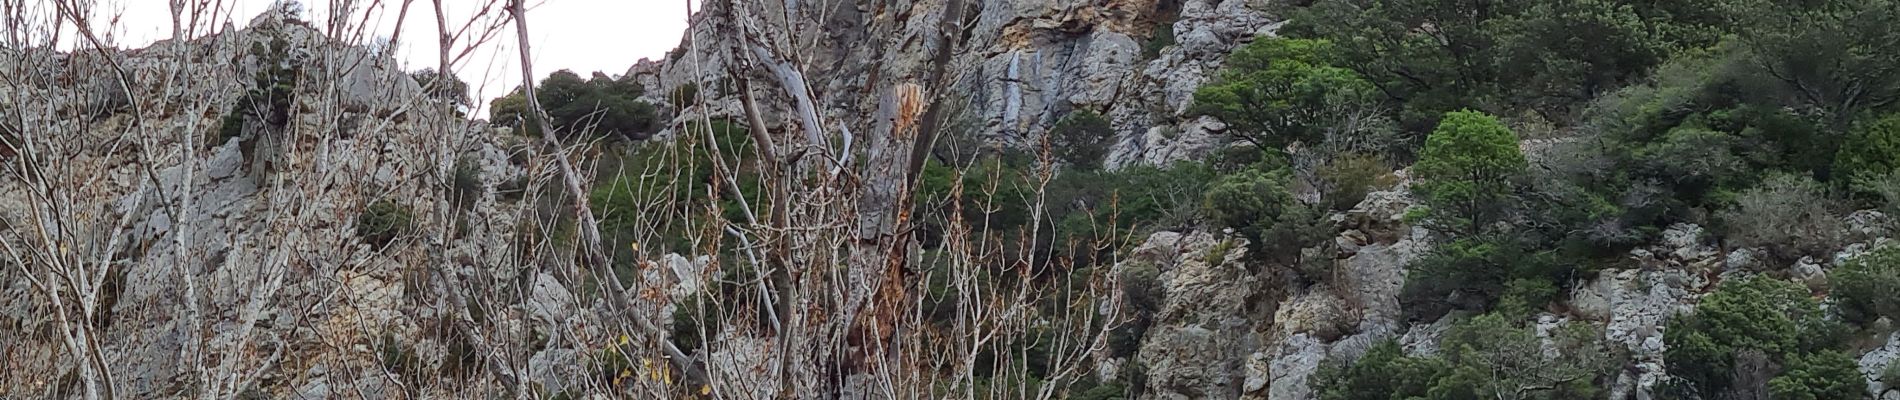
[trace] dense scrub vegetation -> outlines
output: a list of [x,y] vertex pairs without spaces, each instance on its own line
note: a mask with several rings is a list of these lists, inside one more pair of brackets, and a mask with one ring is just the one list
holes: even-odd
[[[613,78],[598,72],[588,79],[583,79],[572,71],[562,70],[551,74],[535,87],[537,97],[556,131],[567,137],[583,137],[580,133],[602,136],[615,136],[633,139],[643,139],[656,130],[659,124],[657,113],[652,105],[640,100],[646,89],[630,77]],[[526,113],[529,107],[523,90],[518,89],[510,94],[492,101],[490,107],[490,124],[513,127],[523,134],[537,137],[543,131],[533,116]]]
[[[1259,38],[1237,50],[1213,79],[1195,93],[1191,112],[1225,121],[1234,144],[1201,161],[1103,168],[1116,127],[1094,110],[1071,110],[1049,125],[1046,141],[1029,149],[938,149],[921,174],[914,207],[923,252],[946,252],[957,225],[1006,244],[995,252],[1033,254],[1034,265],[999,264],[981,280],[1004,285],[1074,286],[1076,276],[1100,273],[1151,231],[1192,229],[1225,232],[1247,240],[1251,261],[1292,285],[1329,284],[1339,228],[1327,217],[1407,178],[1419,202],[1406,221],[1430,229],[1438,245],[1410,265],[1400,299],[1412,324],[1460,314],[1435,355],[1408,356],[1394,343],[1379,344],[1358,360],[1333,360],[1310,383],[1324,399],[1600,398],[1629,361],[1622,347],[1602,342],[1602,328],[1581,320],[1541,335],[1531,321],[1541,313],[1562,311],[1566,293],[1601,269],[1634,267],[1626,255],[1677,222],[1707,226],[1723,248],[1760,248],[1773,266],[1833,254],[1846,239],[1840,217],[1852,209],[1900,210],[1900,51],[1900,2],[1832,0],[1555,1],[1320,0],[1282,10],[1292,21],[1277,37]],[[1855,398],[1863,386],[1845,337],[1900,315],[1890,294],[1900,287],[1900,256],[1884,250],[1840,267],[1820,293],[1784,280],[1785,271],[1725,282],[1691,314],[1668,322],[1668,398],[1713,399],[1755,392],[1779,398]],[[764,174],[745,128],[725,121],[684,125],[673,143],[650,143],[602,163],[611,167],[591,197],[609,241],[687,253],[720,245],[685,239],[718,237],[721,224],[768,213],[758,180]],[[542,83],[539,94],[562,132],[593,129],[640,139],[657,121],[638,84],[597,75],[590,81],[563,70]],[[1119,272],[1129,320],[1112,334],[1109,353],[1132,360],[1164,296],[1155,266],[1137,265]],[[960,305],[926,255],[927,315],[947,327]],[[1140,365],[1128,365],[1119,379],[1078,386],[1071,395],[1106,399],[1141,390]],[[518,93],[494,102],[493,121],[537,135]],[[730,293],[761,277],[747,267],[721,270]],[[668,100],[683,109],[698,92],[684,87]],[[945,143],[973,142],[974,132],[952,128]],[[1040,349],[1024,344],[1014,350],[1033,365]],[[747,304],[723,304],[709,313],[742,312]],[[1065,298],[1053,296],[1037,306],[1057,310]]]
[[[1283,10],[1292,20],[1280,38],[1263,38],[1238,50],[1219,77],[1196,93],[1196,111],[1230,122],[1234,138],[1289,162],[1291,176],[1317,176],[1301,158],[1340,159],[1341,155],[1370,155],[1411,162],[1412,189],[1424,205],[1408,216],[1446,239],[1411,267],[1401,300],[1415,321],[1430,321],[1454,310],[1482,314],[1459,326],[1491,324],[1490,331],[1509,332],[1601,267],[1624,265],[1623,255],[1677,222],[1715,227],[1715,242],[1731,248],[1763,248],[1769,266],[1785,266],[1803,257],[1827,257],[1851,240],[1841,218],[1853,209],[1894,210],[1900,115],[1900,46],[1900,1],[1708,0],[1660,3],[1610,0],[1529,2],[1405,0],[1321,0]],[[1669,323],[1670,398],[1727,398],[1752,392],[1777,398],[1860,398],[1863,387],[1844,336],[1894,314],[1895,260],[1887,250],[1841,266],[1826,293],[1835,306],[1825,311],[1805,287],[1779,279],[1780,272],[1722,284],[1693,314]],[[1484,383],[1475,385],[1458,378],[1471,361],[1497,362],[1508,358],[1466,358],[1461,353],[1512,344],[1512,333],[1488,337],[1447,336],[1450,351],[1416,359],[1383,345],[1356,363],[1336,365],[1312,382],[1325,398],[1582,398],[1614,376],[1613,369],[1584,366],[1577,379],[1539,383],[1516,381],[1509,371],[1561,372],[1550,368],[1472,366]],[[1259,238],[1260,215],[1275,215],[1289,185],[1266,174],[1246,172],[1217,177],[1210,193],[1238,210],[1209,209],[1202,220]],[[1243,188],[1254,193],[1244,203],[1227,194]]]

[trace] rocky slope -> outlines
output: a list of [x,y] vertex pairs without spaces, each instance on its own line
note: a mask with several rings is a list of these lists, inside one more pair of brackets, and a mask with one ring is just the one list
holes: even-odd
[[[1432,249],[1434,234],[1403,222],[1404,213],[1413,203],[1404,187],[1373,193],[1354,209],[1332,217],[1343,231],[1336,240],[1342,250],[1334,261],[1337,282],[1302,287],[1275,279],[1279,272],[1245,261],[1243,239],[1207,232],[1157,232],[1116,269],[1157,266],[1166,299],[1160,319],[1142,340],[1139,363],[1145,366],[1149,393],[1142,398],[1314,399],[1315,393],[1306,380],[1327,360],[1354,360],[1378,341],[1395,340],[1412,356],[1436,353],[1438,336],[1463,315],[1452,313],[1437,321],[1402,321],[1398,294],[1405,281],[1406,264]],[[1663,325],[1673,316],[1694,312],[1696,302],[1723,281],[1760,273],[1785,273],[1824,287],[1826,271],[1887,243],[1878,212],[1862,211],[1843,217],[1844,227],[1863,241],[1844,244],[1831,260],[1804,259],[1789,266],[1760,265],[1764,249],[1734,249],[1723,252],[1698,225],[1679,224],[1664,232],[1658,242],[1628,252],[1629,269],[1607,269],[1582,282],[1537,318],[1540,335],[1569,324],[1588,324],[1603,333],[1602,339],[1631,355],[1609,392],[1612,399],[1646,399],[1665,375]],[[1873,345],[1857,356],[1861,372],[1868,377],[1868,396],[1884,392],[1886,385],[1874,379],[1896,360],[1898,334],[1877,332]],[[1098,372],[1107,380],[1115,371],[1110,369]],[[1129,360],[1108,362],[1125,367]]]
[[[1118,134],[1106,165],[1158,164],[1200,157],[1222,142],[1218,137],[1225,125],[1211,119],[1186,117],[1193,91],[1214,74],[1231,50],[1279,26],[1264,10],[1266,3],[1256,0],[1116,0],[1094,1],[1016,0],[977,2],[962,51],[954,55],[946,75],[955,79],[939,101],[951,103],[957,112],[952,122],[985,141],[1020,146],[1034,145],[1057,119],[1073,110],[1093,110],[1110,119]],[[855,132],[873,132],[878,121],[862,110],[878,110],[877,94],[890,92],[894,84],[921,77],[932,53],[926,47],[938,34],[935,24],[947,0],[829,2],[823,31],[804,33],[821,46],[802,53],[815,96],[829,119],[843,122]],[[665,104],[665,96],[681,86],[720,82],[725,79],[724,54],[728,44],[708,26],[703,12],[681,48],[664,60],[644,61],[626,71],[646,85],[655,104]],[[701,115],[737,117],[738,101],[722,90],[705,90],[712,98],[705,110],[690,110],[679,118],[695,118]]]
[[[116,62],[104,62],[94,53],[9,56],[8,71],[40,67],[42,74],[20,74],[23,79],[108,82],[121,67],[134,83],[129,99],[95,120],[51,119],[60,111],[13,109],[34,125],[41,158],[14,164],[0,183],[0,229],[16,250],[32,254],[29,226],[61,228],[58,250],[24,260],[36,277],[59,265],[80,272],[107,270],[69,255],[103,253],[113,261],[102,285],[29,280],[11,259],[0,278],[0,365],[0,398],[76,398],[84,364],[74,354],[72,322],[89,324],[104,371],[115,383],[111,398],[231,397],[383,398],[403,383],[375,373],[389,348],[404,348],[439,366],[448,352],[442,329],[452,319],[427,271],[444,271],[455,276],[513,279],[522,269],[509,259],[514,227],[476,224],[450,229],[454,219],[512,221],[524,207],[496,202],[491,190],[466,206],[451,206],[441,187],[459,163],[480,172],[481,187],[489,188],[527,173],[488,130],[446,112],[443,104],[422,96],[417,84],[387,56],[335,42],[280,9],[260,16],[246,27],[182,44],[191,62],[178,63],[170,41],[144,49],[112,53]],[[281,123],[262,115],[228,119],[257,87],[250,78],[274,66],[295,66],[296,95]],[[361,214],[379,200],[399,204],[417,237],[378,249],[358,239]],[[47,106],[83,103],[89,91],[54,84],[9,86],[8,99],[30,99]],[[49,305],[45,290],[67,300],[97,295],[95,304],[81,304],[96,322],[66,321],[82,310]],[[52,170],[16,169],[58,158]],[[115,216],[113,221],[90,226],[92,216]]]
[[[546,247],[523,244],[518,226],[480,221],[523,221],[532,202],[503,201],[500,188],[525,177],[545,178],[548,172],[515,160],[519,149],[510,137],[436,110],[411,79],[366,51],[325,43],[314,30],[267,15],[247,28],[189,44],[209,61],[183,68],[215,75],[199,88],[206,112],[148,112],[141,126],[182,132],[215,131],[225,110],[252,88],[241,83],[261,67],[246,55],[252,45],[282,38],[308,55],[298,62],[333,85],[304,88],[313,94],[294,106],[311,111],[286,125],[297,134],[273,146],[254,143],[261,132],[244,134],[182,152],[184,135],[150,135],[131,139],[148,152],[116,151],[118,134],[133,126],[132,114],[70,129],[99,136],[65,151],[70,176],[94,176],[67,191],[92,196],[76,212],[125,215],[124,229],[88,227],[73,236],[111,240],[153,257],[115,259],[111,298],[97,314],[108,373],[117,379],[120,398],[183,398],[238,393],[262,398],[394,398],[419,383],[382,373],[393,355],[442,372],[496,341],[538,343],[519,357],[498,357],[500,377],[557,394],[593,372],[580,359],[623,338],[602,329],[594,316],[609,312],[604,304],[578,304],[563,284],[567,271],[547,271],[522,249]],[[1331,261],[1336,280],[1302,285],[1253,263],[1243,240],[1221,232],[1156,232],[1115,270],[1154,267],[1164,300],[1134,359],[1102,359],[1094,371],[1104,381],[1140,364],[1147,377],[1145,399],[1313,399],[1315,391],[1306,381],[1327,360],[1354,360],[1375,342],[1396,339],[1409,354],[1437,352],[1438,335],[1461,316],[1454,314],[1437,321],[1406,321],[1398,296],[1408,264],[1434,248],[1433,233],[1404,222],[1415,201],[1403,183],[1332,216],[1340,251]],[[945,101],[956,102],[971,134],[999,144],[1029,145],[1067,111],[1088,108],[1109,116],[1118,134],[1110,167],[1196,159],[1223,143],[1221,123],[1186,117],[1191,92],[1219,68],[1226,53],[1256,36],[1271,33],[1279,22],[1248,0],[979,1],[969,27],[968,51],[955,54]],[[1859,240],[1830,258],[1786,266],[1760,266],[1759,249],[1721,249],[1694,225],[1674,225],[1658,241],[1627,254],[1632,268],[1603,270],[1538,317],[1540,325],[1601,324],[1605,339],[1631,351],[1614,397],[1643,399],[1666,371],[1662,326],[1669,317],[1694,312],[1695,302],[1719,283],[1751,270],[1787,269],[1791,275],[1822,283],[1831,267],[1886,243],[1875,222],[1885,217],[1867,211],[1844,218]],[[804,54],[815,96],[831,120],[871,133],[881,121],[860,111],[927,64],[929,39],[945,0],[829,1],[821,45]],[[69,395],[79,363],[61,342],[61,324],[29,282],[0,273],[0,398]],[[707,30],[693,32],[687,46],[668,59],[637,64],[627,73],[641,79],[654,103],[687,84],[727,80],[721,54],[728,47]],[[381,248],[362,243],[355,231],[363,212],[379,200],[393,199],[413,210],[415,237]],[[0,213],[11,227],[55,215],[33,211],[44,203],[26,181],[0,180]],[[476,307],[489,315],[476,317],[444,285],[517,285],[527,301]],[[675,255],[642,272],[662,290],[690,290],[704,261]],[[709,88],[706,106],[675,111],[676,119],[737,115],[741,106],[731,94]],[[1900,359],[1900,335],[1891,335],[1857,358],[1870,377]],[[741,343],[717,358],[729,372],[772,368],[743,353],[772,343]],[[104,71],[83,55],[52,57],[48,75],[75,77]],[[163,76],[155,49],[123,53],[133,73]],[[462,203],[448,197],[459,168],[476,170],[475,197]],[[536,337],[537,327],[567,327],[572,337]],[[247,371],[244,381],[209,381],[218,372]],[[637,304],[646,315],[670,316],[663,304]],[[1146,49],[1159,30],[1176,39],[1168,45]],[[264,157],[283,157],[264,167],[255,148],[278,149]],[[447,398],[470,394],[421,391],[420,397]],[[176,165],[144,172],[134,165]],[[1870,393],[1881,393],[1881,382],[1869,382]]]

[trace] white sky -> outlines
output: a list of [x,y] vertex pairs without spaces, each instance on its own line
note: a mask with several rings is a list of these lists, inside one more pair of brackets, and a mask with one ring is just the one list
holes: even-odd
[[[700,0],[527,0],[529,25],[537,75],[542,78],[557,70],[571,69],[584,77],[597,70],[617,77],[642,58],[658,59],[677,46],[686,28],[687,6]],[[513,24],[509,25],[485,47],[457,67],[456,74],[470,84],[478,108],[485,108],[487,101],[518,85],[520,74]],[[119,47],[136,48],[170,36],[170,14],[168,0],[104,0],[99,3],[104,10],[120,10]],[[402,34],[403,45],[395,54],[408,71],[437,65],[436,27],[431,0],[413,0]],[[358,15],[368,15],[378,28],[375,36],[390,36],[403,0],[356,0],[360,4],[381,4]],[[240,28],[279,0],[221,0],[231,8],[235,26]],[[443,0],[452,31],[489,0]],[[303,0],[308,18],[321,29],[333,0]]]

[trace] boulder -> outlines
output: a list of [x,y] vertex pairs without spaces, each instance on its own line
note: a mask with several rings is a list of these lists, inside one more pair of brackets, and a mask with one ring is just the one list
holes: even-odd
[[1869,397],[1885,395],[1875,400],[1900,400],[1900,389],[1887,390],[1893,388],[1900,388],[1900,382],[1884,382],[1877,380],[1887,371],[1900,361],[1900,334],[1889,334],[1888,340],[1884,345],[1861,356],[1858,361],[1859,370],[1866,376],[1870,377],[1868,385]]
[[1624,371],[1625,377],[1619,379],[1618,396],[1637,396],[1645,398],[1656,383],[1667,374],[1662,367],[1662,356],[1666,348],[1662,338],[1663,327],[1669,318],[1691,311],[1699,293],[1703,293],[1708,282],[1699,275],[1680,269],[1601,270],[1595,278],[1578,284],[1570,293],[1570,308],[1578,317],[1605,323],[1603,339],[1630,350],[1632,361],[1638,366],[1632,371]]
[[1314,397],[1314,393],[1307,383],[1307,378],[1317,371],[1322,361],[1326,360],[1326,347],[1319,339],[1306,335],[1297,335],[1284,342],[1275,351],[1275,355],[1269,369],[1272,378],[1268,386],[1268,400],[1293,400],[1310,399]]

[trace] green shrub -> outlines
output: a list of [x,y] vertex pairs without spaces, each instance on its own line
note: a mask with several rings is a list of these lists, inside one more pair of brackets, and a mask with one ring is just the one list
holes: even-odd
[[1436,248],[1409,263],[1400,298],[1408,314],[1420,320],[1434,320],[1452,309],[1479,311],[1492,310],[1514,316],[1534,314],[1569,288],[1561,284],[1586,278],[1597,266],[1586,259],[1576,259],[1560,251],[1542,248],[1537,243],[1519,235],[1495,234],[1483,236],[1458,238]]
[[1119,400],[1126,399],[1127,385],[1119,381],[1110,381],[1103,383],[1082,388],[1072,387],[1071,390],[1072,396],[1067,398],[1074,400]]
[[1793,260],[1805,255],[1823,255],[1839,242],[1840,234],[1844,231],[1843,222],[1833,214],[1834,200],[1828,194],[1825,186],[1804,176],[1777,174],[1770,177],[1759,186],[1737,195],[1735,205],[1719,214],[1728,238],[1741,247],[1767,247],[1774,255],[1786,260]]
[[1397,343],[1389,340],[1376,344],[1356,361],[1342,362],[1335,359],[1325,362],[1309,381],[1318,398],[1324,400],[1462,399],[1513,398],[1518,399],[1577,399],[1598,397],[1599,383],[1615,371],[1617,357],[1597,337],[1595,328],[1580,324],[1550,332],[1548,341],[1531,328],[1496,314],[1487,314],[1457,323],[1443,335],[1438,355],[1412,358],[1404,355]]
[[1432,398],[1467,399],[1490,398],[1512,398],[1535,392],[1532,398],[1561,399],[1600,398],[1598,380],[1616,371],[1617,361],[1613,353],[1599,338],[1600,328],[1578,323],[1549,333],[1548,344],[1533,328],[1498,314],[1487,314],[1457,323],[1445,333],[1440,343],[1444,357],[1452,367],[1431,389]]
[[1369,192],[1388,188],[1396,184],[1397,180],[1385,162],[1376,156],[1348,153],[1335,158],[1319,168],[1316,173],[1321,185],[1321,198],[1333,210],[1343,211],[1351,209],[1364,199]]
[[236,138],[241,136],[245,127],[245,118],[241,107],[235,107],[221,118],[219,127],[215,135],[206,135],[204,147],[208,149],[225,144],[232,138]]
[[533,137],[539,135],[540,131],[538,126],[533,124],[534,118],[529,112],[527,98],[520,87],[507,94],[490,101],[489,109],[490,113],[489,123],[494,126],[514,128],[515,134]]
[[1176,45],[1176,38],[1172,24],[1161,24],[1155,27],[1151,36],[1147,41],[1143,43],[1142,56],[1143,60],[1151,60],[1159,58],[1163,50],[1170,46]]
[[259,69],[253,76],[253,86],[240,101],[240,106],[247,108],[247,113],[275,127],[283,127],[288,124],[292,105],[296,103],[297,88],[302,71],[301,66],[288,60],[291,48],[281,32],[271,32],[271,38],[267,45],[263,43],[254,43],[250,53],[257,58]]
[[485,189],[482,182],[481,167],[478,161],[470,155],[458,158],[453,170],[452,185],[454,198],[457,204],[466,207],[473,204],[483,194]]
[[[616,135],[631,139],[643,139],[658,127],[658,115],[652,105],[638,100],[644,93],[644,88],[629,77],[613,79],[597,72],[589,81],[570,71],[561,69],[544,79],[536,88],[536,95],[551,122],[565,139],[588,138]],[[493,125],[515,127],[517,133],[529,136],[540,136],[542,129],[530,113],[524,90],[518,89],[491,102],[490,121]],[[589,133],[593,136],[583,136],[576,133]]]
[[[675,304],[672,317],[673,323],[670,327],[670,340],[682,350],[690,353],[700,348],[706,344],[702,336],[702,328],[710,333],[716,334],[724,322],[721,317],[726,314],[717,305],[711,305],[701,301],[701,296],[694,295]],[[707,309],[701,311],[702,306]]]
[[1432,357],[1415,358],[1406,356],[1396,341],[1386,340],[1377,343],[1356,361],[1345,361],[1339,358],[1329,358],[1310,379],[1310,385],[1320,400],[1381,400],[1423,397],[1451,367],[1442,358]]
[[1671,177],[1667,182],[1678,191],[1699,198],[1704,194],[1738,186],[1753,179],[1751,168],[1741,154],[1733,152],[1743,138],[1729,133],[1696,126],[1680,126],[1666,132],[1654,142],[1633,151],[1630,155],[1640,172],[1646,176]]
[[[645,144],[623,161],[618,175],[608,177],[589,194],[604,239],[617,243],[627,242],[642,232],[658,233],[665,242],[655,247],[665,251],[684,252],[691,250],[687,235],[710,221],[703,217],[709,208],[718,207],[722,217],[733,222],[744,222],[744,216],[737,199],[743,195],[754,210],[763,213],[766,202],[761,195],[749,130],[721,118],[706,124],[689,124],[677,140]],[[707,144],[707,133],[714,135],[728,168],[736,168],[740,192],[735,194],[723,179],[714,179],[713,146]],[[655,217],[654,210],[665,210],[667,217]],[[710,198],[716,188],[718,197]]]
[[1446,114],[1439,126],[1428,138],[1420,160],[1412,168],[1419,181],[1414,187],[1433,211],[1432,222],[1449,231],[1466,234],[1477,233],[1487,229],[1509,209],[1513,194],[1513,180],[1520,176],[1527,167],[1527,162],[1520,150],[1517,136],[1495,117],[1479,112],[1461,111]]
[[1754,277],[1725,283],[1702,300],[1693,314],[1671,320],[1664,331],[1666,343],[1671,343],[1663,355],[1678,386],[1692,393],[1713,394],[1726,392],[1732,384],[1731,373],[1737,366],[1736,355],[1748,350],[1760,351],[1775,362],[1788,365],[1810,354],[1837,346],[1842,342],[1843,331],[1839,325],[1826,319],[1818,303],[1810,297],[1807,290],[1798,284],[1766,277]]
[[1900,214],[1900,171],[1885,174],[1871,174],[1855,177],[1850,184],[1853,193],[1860,195],[1873,208],[1891,215]]
[[1114,138],[1115,133],[1108,120],[1091,110],[1079,110],[1070,113],[1059,120],[1049,131],[1051,151],[1056,159],[1076,169],[1087,170],[1100,169]]
[[[1483,309],[1485,302],[1495,298],[1503,292],[1506,280],[1513,275],[1512,268],[1522,255],[1521,250],[1514,242],[1500,238],[1461,238],[1435,248],[1430,252],[1410,263],[1400,297],[1408,312],[1421,320],[1433,320],[1454,308],[1471,309]],[[1467,296],[1476,295],[1477,299],[1464,298],[1462,303],[1452,304],[1448,296],[1455,293]]]
[[1213,225],[1244,231],[1262,225],[1260,221],[1272,221],[1296,202],[1286,188],[1286,179],[1285,175],[1252,170],[1218,178],[1209,186],[1203,200],[1203,214]]
[[1135,230],[1138,236],[1144,236],[1153,230],[1186,228],[1195,217],[1199,207],[1200,196],[1214,178],[1214,173],[1201,163],[1188,161],[1174,163],[1164,168],[1142,165],[1125,167],[1112,173],[1110,178],[1103,181],[1114,183],[1114,193],[1118,221]]
[[1900,292],[1900,248],[1888,247],[1854,259],[1829,273],[1830,297],[1834,299],[1835,309],[1845,321],[1865,325],[1883,317],[1900,321],[1900,301],[1896,301],[1895,294]]
[[1517,317],[1529,317],[1543,311],[1545,306],[1558,298],[1559,291],[1555,284],[1546,279],[1526,278],[1510,280],[1505,285],[1496,308],[1499,313],[1503,315]]
[[1825,350],[1808,355],[1791,357],[1785,372],[1769,381],[1768,386],[1774,399],[1802,400],[1851,399],[1864,397],[1866,383],[1854,358],[1837,351]]
[[1209,185],[1203,199],[1202,214],[1216,228],[1230,228],[1250,241],[1250,249],[1255,256],[1289,265],[1297,263],[1303,249],[1331,236],[1332,232],[1321,213],[1297,201],[1287,189],[1289,179],[1285,171],[1264,172],[1257,170],[1249,170],[1221,177]]
[[1894,113],[1881,118],[1857,122],[1849,131],[1846,142],[1853,145],[1843,146],[1837,154],[1833,168],[1833,176],[1849,181],[1870,179],[1900,171],[1900,113]]
[[1234,249],[1234,241],[1225,239],[1221,239],[1210,248],[1204,252],[1202,261],[1209,266],[1219,266],[1226,262],[1227,257],[1231,254]]
[[357,220],[356,234],[366,243],[378,248],[386,247],[398,237],[409,233],[412,229],[412,213],[406,208],[392,201],[385,199],[374,202],[367,206]]
[[1582,0],[1513,3],[1428,1],[1420,2],[1333,0],[1317,0],[1290,13],[1287,25],[1278,32],[1288,37],[1330,40],[1336,44],[1337,57],[1376,84],[1395,105],[1408,131],[1427,132],[1444,113],[1462,108],[1530,110],[1560,118],[1571,114],[1572,109],[1596,95],[1648,72],[1672,52],[1682,49],[1706,47],[1723,34],[1727,7],[1700,1],[1657,3]]
[[1193,111],[1197,114],[1213,116],[1228,124],[1230,133],[1264,150],[1279,150],[1293,143],[1317,144],[1326,138],[1327,132],[1345,125],[1340,118],[1354,114],[1342,110],[1376,108],[1376,89],[1352,70],[1334,66],[1333,44],[1323,40],[1260,38],[1238,49],[1231,55],[1223,69],[1210,83],[1197,89],[1194,95]]

